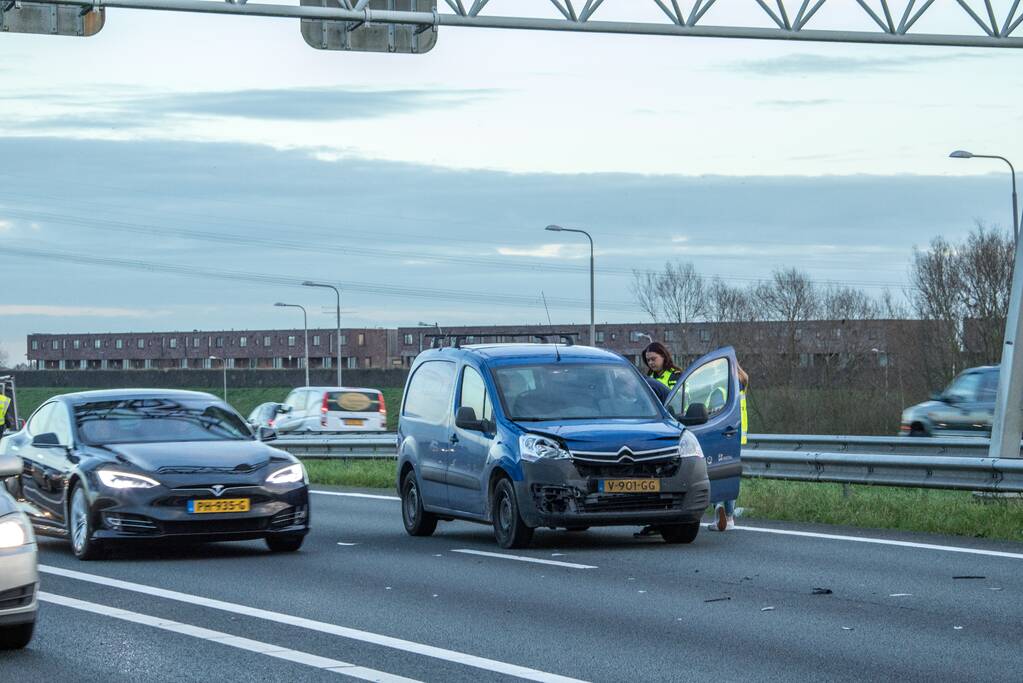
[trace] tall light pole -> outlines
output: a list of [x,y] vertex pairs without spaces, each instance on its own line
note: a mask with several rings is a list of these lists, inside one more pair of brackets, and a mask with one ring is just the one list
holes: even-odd
[[580,229],[566,228],[555,224],[551,224],[544,228],[548,231],[561,232],[569,232],[582,234],[586,236],[590,244],[590,321],[589,338],[590,346],[595,346],[596,342],[595,333],[595,309],[594,276],[594,244],[591,235],[587,232]]
[[293,307],[302,310],[304,323],[304,349],[305,371],[305,385],[310,387],[309,355],[308,332],[307,310],[301,305],[278,302],[273,305],[279,307]]
[[342,356],[341,345],[342,338],[341,329],[341,293],[338,287],[325,283],[321,283],[310,281],[305,281],[302,286],[313,287],[328,288],[334,290],[337,300],[336,319],[337,327],[337,386],[342,388]]
[[1020,446],[1023,435],[1023,405],[1020,400],[1023,395],[1023,353],[1015,353],[1017,339],[1023,339],[1023,317],[1019,314],[1023,300],[1023,255],[1019,238],[1018,209],[1014,168],[1007,158],[995,155],[981,155],[959,150],[950,154],[951,158],[989,158],[1000,159],[1008,164],[1012,173],[1013,226],[1015,241],[1015,253],[1009,305],[1007,315],[989,449],[990,458],[1009,457],[1020,457]]
[[1018,199],[1016,185],[1016,179],[1014,166],[1007,158],[997,155],[974,154],[970,152],[962,150],[958,150],[949,154],[950,158],[967,159],[973,158],[996,159],[1003,161],[1009,166],[1011,174],[1012,188],[1012,203],[1013,219],[1012,224],[1014,239],[1018,242],[1020,230],[1023,226],[1020,221],[1018,206]]
[[[416,324],[420,327],[429,328],[435,328],[439,336],[443,334],[438,322],[433,323],[419,322]],[[423,345],[424,333],[420,331],[419,340],[419,352],[421,353],[423,350]]]
[[209,356],[209,360],[219,360],[222,362],[223,378],[223,399],[226,403],[228,399],[227,388],[227,370],[226,359],[213,355]]

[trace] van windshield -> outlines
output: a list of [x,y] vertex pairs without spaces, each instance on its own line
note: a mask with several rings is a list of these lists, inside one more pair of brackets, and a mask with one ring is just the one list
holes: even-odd
[[530,365],[495,368],[494,373],[504,406],[513,421],[545,421],[583,419],[661,419],[662,413],[653,393],[638,373],[631,367],[619,364],[601,363],[584,364],[570,363],[549,363],[540,365]]

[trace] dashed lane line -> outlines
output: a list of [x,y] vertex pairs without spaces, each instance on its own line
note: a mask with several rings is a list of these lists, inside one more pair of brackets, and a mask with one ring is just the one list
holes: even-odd
[[41,591],[38,596],[40,601],[147,626],[240,649],[361,680],[383,683],[420,683],[415,680],[308,653],[171,620]]
[[521,556],[467,549],[455,549],[450,552],[523,562],[555,566],[576,569],[598,569],[596,566],[536,558],[527,556]]
[[245,605],[217,600],[195,595],[47,565],[39,565],[39,571],[43,573],[152,596],[284,624],[419,655],[492,672],[543,683],[580,683],[579,679],[558,675],[527,667],[357,629],[252,607]]

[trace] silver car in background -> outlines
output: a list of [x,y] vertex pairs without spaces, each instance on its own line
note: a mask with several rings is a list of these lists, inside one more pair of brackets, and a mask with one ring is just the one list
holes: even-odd
[[[30,522],[4,487],[0,485],[0,650],[20,649],[26,646],[32,638],[37,614],[38,571],[37,566],[37,547]],[[0,455],[0,479],[17,475],[22,472],[22,462],[20,458],[8,455]]]

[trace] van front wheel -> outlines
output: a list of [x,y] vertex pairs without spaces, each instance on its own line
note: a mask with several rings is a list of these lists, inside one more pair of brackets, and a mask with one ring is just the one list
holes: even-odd
[[492,515],[496,541],[502,548],[509,549],[527,547],[531,541],[535,530],[527,526],[522,520],[512,484],[508,479],[501,479],[496,485],[492,502]]
[[402,482],[401,493],[402,513],[403,523],[407,533],[412,536],[429,536],[433,534],[439,521],[436,516],[424,510],[416,477],[414,471],[409,471]]

